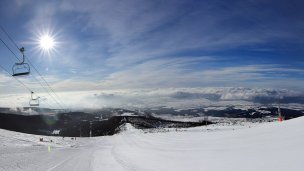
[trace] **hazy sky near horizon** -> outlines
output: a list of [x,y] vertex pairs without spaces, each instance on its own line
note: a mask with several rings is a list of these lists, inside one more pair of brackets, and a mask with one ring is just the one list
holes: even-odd
[[[192,88],[211,87],[239,87],[285,89],[300,91],[304,92],[304,1],[298,0],[285,1],[281,0],[206,0],[200,1],[190,0],[130,0],[126,1],[118,0],[62,0],[45,1],[23,0],[1,0],[0,5],[0,18],[1,26],[6,29],[19,46],[24,46],[28,57],[52,86],[56,92],[83,91],[97,91],[123,89],[137,90],[142,89]],[[28,92],[0,68],[0,95]],[[10,71],[16,60],[12,54],[2,43],[0,49],[0,64]],[[37,82],[38,76],[34,71],[31,76],[19,79],[38,93],[45,93]],[[53,49],[46,51],[39,47],[39,39],[46,34],[52,37],[55,43]],[[20,56],[17,50],[4,33],[0,31],[0,37]]]

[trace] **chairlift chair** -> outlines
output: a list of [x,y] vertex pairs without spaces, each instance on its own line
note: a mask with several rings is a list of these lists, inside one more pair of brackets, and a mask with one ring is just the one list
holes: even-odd
[[24,52],[25,51],[24,47],[23,47],[19,49],[22,54],[22,61],[20,62],[15,63],[12,68],[13,74],[12,76],[22,76],[29,75],[30,73],[30,67],[28,63],[25,63],[25,59]]
[[33,96],[34,92],[31,92],[31,98],[29,102],[29,105],[32,107],[38,107],[39,105],[39,98],[41,97],[33,98]]

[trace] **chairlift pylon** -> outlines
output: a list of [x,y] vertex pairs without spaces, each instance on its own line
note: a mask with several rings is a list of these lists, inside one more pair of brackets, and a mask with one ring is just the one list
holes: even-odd
[[12,68],[13,73],[12,76],[22,76],[29,75],[30,73],[30,67],[28,63],[25,63],[25,59],[24,52],[25,51],[24,47],[23,47],[19,49],[22,54],[22,61],[20,62],[15,63]]
[[41,97],[38,97],[34,98],[33,96],[34,92],[31,92],[31,98],[29,102],[29,105],[32,107],[38,107],[39,105],[39,98]]

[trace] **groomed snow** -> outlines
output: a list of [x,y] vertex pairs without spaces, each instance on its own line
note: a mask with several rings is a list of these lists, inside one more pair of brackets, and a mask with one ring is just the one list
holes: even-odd
[[53,144],[49,142],[42,143],[38,141],[40,136],[36,136],[8,131],[0,130],[0,170],[229,170],[303,170],[304,146],[304,117],[302,117],[281,123],[277,122],[260,124],[252,126],[248,125],[242,126],[213,126],[184,129],[176,132],[174,128],[167,132],[161,132],[145,133],[145,131],[136,130],[132,125],[126,124],[123,132],[113,136],[90,138],[78,138],[75,140],[50,137],[43,137],[46,139],[52,139],[55,147],[48,153],[47,146]]

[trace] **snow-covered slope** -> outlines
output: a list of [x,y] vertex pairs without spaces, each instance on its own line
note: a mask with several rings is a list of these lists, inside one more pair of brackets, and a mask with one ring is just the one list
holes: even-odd
[[[0,139],[0,170],[39,170],[135,170],[277,170],[303,170],[304,165],[302,161],[304,157],[304,117],[302,117],[281,123],[277,122],[251,126],[247,125],[241,128],[230,126],[213,126],[192,128],[178,131],[147,133],[137,130],[129,124],[125,125],[126,130],[121,133],[113,136],[90,138],[80,138],[75,141],[69,140],[60,140],[61,144],[76,143],[73,147],[66,145],[56,148],[51,152],[47,152],[46,148],[40,149],[32,144],[39,143],[31,141],[29,146],[20,147],[24,140],[28,135],[18,134],[18,143],[7,143],[10,138],[16,138],[14,133],[1,130],[0,135],[5,134],[6,138]],[[10,148],[6,148],[7,154],[3,153],[4,144],[8,144],[18,147],[15,151]]]
[[234,130],[203,132],[199,131],[200,128],[185,132],[175,132],[144,134],[134,134],[134,133],[119,135],[112,137],[107,137],[108,141],[111,141],[113,146],[111,154],[121,163],[123,167],[127,169],[150,170],[302,170],[302,159],[304,156],[304,124],[304,118],[300,118],[281,123],[271,123],[251,128]]

